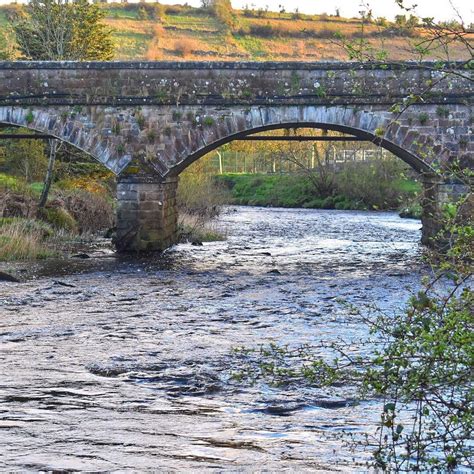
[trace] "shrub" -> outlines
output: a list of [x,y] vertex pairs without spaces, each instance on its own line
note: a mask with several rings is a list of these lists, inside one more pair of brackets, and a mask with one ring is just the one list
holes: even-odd
[[179,241],[197,243],[217,241],[225,240],[225,235],[216,225],[213,221],[202,221],[199,216],[187,214],[186,212],[180,212],[178,222],[178,235]]
[[232,6],[230,0],[212,0],[211,5],[210,4],[212,14],[227,28],[233,28],[235,23]]
[[41,219],[48,223],[54,228],[58,230],[63,230],[69,233],[77,233],[77,224],[75,220],[72,216],[67,210],[63,208],[59,202],[54,202],[48,206],[39,210],[38,214]]
[[[190,215],[195,215],[200,216],[205,220],[210,219],[218,215],[221,206],[226,200],[226,194],[223,186],[210,175],[198,170],[196,173],[195,168],[181,174],[177,197],[177,203],[180,212],[185,212]],[[194,167],[201,165],[201,163],[196,163]]]
[[205,171],[205,160],[200,160],[182,174],[181,173],[177,196],[177,201],[179,212],[179,230],[181,240],[188,241],[199,241],[224,240],[224,236],[216,227],[213,221],[220,213],[221,205],[228,201],[226,194],[225,186],[221,182]]
[[186,11],[190,8],[184,5],[180,5],[176,4],[177,5],[166,5],[165,8],[165,13],[168,15],[180,15],[187,12]]
[[323,199],[319,198],[316,198],[306,202],[303,204],[303,208],[320,209],[322,208],[323,204]]
[[148,20],[149,17],[148,14],[147,10],[141,6],[138,10],[137,18],[140,20]]
[[165,17],[166,13],[166,9],[165,6],[157,2],[158,3],[148,4],[144,4],[147,8],[149,16],[153,19],[157,21],[163,21]]
[[174,44],[174,49],[177,54],[184,58],[185,58],[192,54],[195,50],[199,49],[197,42],[191,39],[187,38],[182,38],[175,41]]
[[56,192],[55,195],[61,202],[64,209],[73,219],[75,223],[77,231],[82,234],[85,233],[95,233],[113,226],[114,220],[114,211],[112,205],[104,196],[82,189],[71,190]]
[[[338,173],[336,185],[338,194],[346,196],[348,200],[359,201],[363,207],[379,209],[399,209],[401,202],[406,202],[415,197],[418,191],[417,186],[406,186],[407,179],[403,177],[407,166],[402,161],[397,158],[392,159],[378,160],[370,163],[345,163],[342,171]],[[377,183],[376,187],[373,183]]]
[[[272,25],[268,22],[265,24],[253,24],[249,26],[248,32],[250,35],[268,38],[275,36],[276,36],[276,32]],[[240,34],[244,34],[246,33],[242,33]]]
[[0,217],[18,217],[31,218],[35,216],[37,208],[37,204],[36,200],[30,193],[16,192],[0,188]]
[[335,201],[333,197],[332,196],[328,196],[330,197],[325,198],[322,203],[322,208],[325,209],[334,209],[335,207]]

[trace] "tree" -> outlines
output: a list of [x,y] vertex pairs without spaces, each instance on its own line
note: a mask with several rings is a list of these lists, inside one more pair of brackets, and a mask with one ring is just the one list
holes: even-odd
[[232,28],[235,23],[232,6],[230,0],[211,0],[209,3],[209,7],[213,15],[227,28]]
[[48,197],[52,182],[53,178],[53,173],[56,156],[57,146],[58,140],[54,139],[49,139],[49,145],[50,149],[49,154],[48,165],[41,194],[38,206],[40,208],[44,208],[47,202]]
[[[101,23],[105,13],[95,4],[91,4],[86,0],[78,0],[71,2],[67,0],[31,0],[23,12],[16,14],[12,21],[13,29],[19,49],[24,58],[35,60],[109,60],[113,58],[113,43],[111,37],[111,30]],[[40,208],[46,204],[52,180],[57,144],[56,140],[50,140],[50,153],[40,203]],[[26,181],[30,179],[33,172],[31,160],[27,156],[21,160]]]
[[91,4],[86,0],[77,0],[73,2],[66,0],[31,0],[24,10],[13,18],[12,24],[18,47],[24,59],[41,60],[74,60],[78,61],[91,60],[109,60],[113,58],[113,44],[111,36],[111,30],[101,23],[104,13],[98,5]]
[[26,182],[30,183],[41,179],[47,167],[47,160],[45,152],[45,147],[43,141],[35,140],[22,139],[20,140],[8,140],[2,146],[5,157],[2,161],[0,171],[16,176],[22,177]]
[[166,15],[166,9],[163,4],[157,3],[152,6],[152,15],[151,13],[152,18],[158,21],[163,21]]

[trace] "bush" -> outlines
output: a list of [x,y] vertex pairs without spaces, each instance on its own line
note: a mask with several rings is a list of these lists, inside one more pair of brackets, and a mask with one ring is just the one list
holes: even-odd
[[349,200],[356,201],[360,201],[364,207],[378,209],[398,209],[402,202],[406,202],[412,200],[417,195],[418,190],[417,186],[409,186],[405,183],[409,182],[404,176],[406,166],[402,161],[397,158],[382,160],[375,161],[371,163],[345,163],[342,171],[337,176],[337,193],[346,196]]
[[204,220],[208,220],[214,218],[219,214],[221,205],[227,201],[225,188],[220,181],[215,180],[210,174],[206,174],[195,168],[200,163],[196,163],[193,167],[181,174],[177,197],[177,202],[179,211],[190,215],[199,216]]
[[57,202],[53,202],[53,204],[49,204],[49,207],[46,207],[39,210],[38,214],[41,219],[49,224],[54,228],[58,230],[63,230],[69,233],[77,233],[78,229],[77,224],[73,216],[65,209],[61,207],[61,203]]
[[56,192],[55,195],[62,204],[65,210],[73,219],[75,223],[77,231],[82,234],[85,233],[95,233],[112,227],[114,222],[114,210],[112,205],[104,196],[81,189],[75,190],[71,190]]
[[400,217],[405,218],[421,219],[422,212],[422,208],[420,202],[416,202],[411,204],[406,207],[402,208],[399,212]]
[[227,28],[233,28],[235,21],[233,13],[233,9],[230,0],[212,0],[210,5],[211,13]]
[[[175,4],[177,5],[165,5],[165,13],[168,15],[179,15],[184,14],[188,11],[190,7],[189,6],[181,5]],[[198,11],[198,9],[195,10]]]
[[205,160],[200,160],[193,165],[181,174],[177,195],[177,202],[179,213],[179,227],[180,239],[183,241],[202,241],[224,240],[223,234],[214,226],[213,220],[219,215],[222,204],[228,201],[226,188],[221,181],[217,180],[210,174],[205,172]]
[[18,217],[31,218],[36,215],[37,207],[37,203],[35,198],[31,194],[27,193],[11,191],[7,189],[0,189],[0,217]]
[[14,191],[19,191],[26,192],[27,186],[25,182],[19,178],[1,173],[0,174],[0,189]]
[[334,209],[335,207],[335,201],[333,197],[332,196],[328,196],[330,197],[325,198],[322,203],[322,208],[325,209]]
[[187,214],[186,212],[180,212],[178,222],[178,237],[180,242],[188,242],[197,243],[217,241],[225,240],[225,234],[219,229],[218,229],[213,221],[202,221],[199,216]]
[[323,204],[323,199],[319,198],[316,198],[306,202],[303,204],[303,208],[320,209],[322,208]]
[[179,55],[184,58],[185,58],[192,54],[195,50],[200,49],[197,45],[196,41],[186,38],[181,38],[183,39],[176,40],[174,43],[174,47],[175,53]]

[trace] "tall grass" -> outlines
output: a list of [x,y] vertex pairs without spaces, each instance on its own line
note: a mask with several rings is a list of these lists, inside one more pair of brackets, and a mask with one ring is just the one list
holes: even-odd
[[34,220],[22,219],[14,219],[8,220],[4,219],[0,219],[0,261],[27,260],[39,259],[52,256],[56,253],[48,242],[48,238],[52,235],[52,230],[45,224],[41,224]]
[[181,175],[178,189],[177,200],[179,215],[178,221],[181,240],[188,241],[201,241],[220,240],[224,239],[224,234],[219,229],[216,224],[216,219],[219,215],[222,205],[229,200],[224,187],[214,179],[212,175],[205,172],[205,158],[197,162],[189,168]]

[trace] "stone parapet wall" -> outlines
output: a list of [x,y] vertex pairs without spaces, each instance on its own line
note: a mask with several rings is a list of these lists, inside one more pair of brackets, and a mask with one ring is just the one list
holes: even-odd
[[460,75],[448,76],[445,81],[438,81],[445,74],[435,62],[393,64],[349,62],[181,62],[48,62],[16,61],[12,62],[0,62],[0,105],[121,105],[277,105],[313,104],[344,105],[384,104],[389,106],[402,97],[421,95],[431,85],[430,93],[424,96],[424,103],[448,104],[459,102],[460,98],[472,93],[472,85]]
[[[363,137],[387,148],[419,171],[429,171],[433,164],[441,165],[458,160],[471,167],[474,148],[472,121],[473,88],[470,71],[458,64],[460,74],[448,74],[435,63],[386,64],[349,62],[295,63],[279,62],[245,63],[201,62],[18,62],[0,62],[0,123],[16,125],[50,134],[87,152],[115,173],[120,175],[129,165],[138,166],[143,173],[164,177],[176,175],[196,159],[220,145],[240,136],[279,127],[314,127],[340,131]],[[403,99],[421,94],[424,98],[398,115]]]

